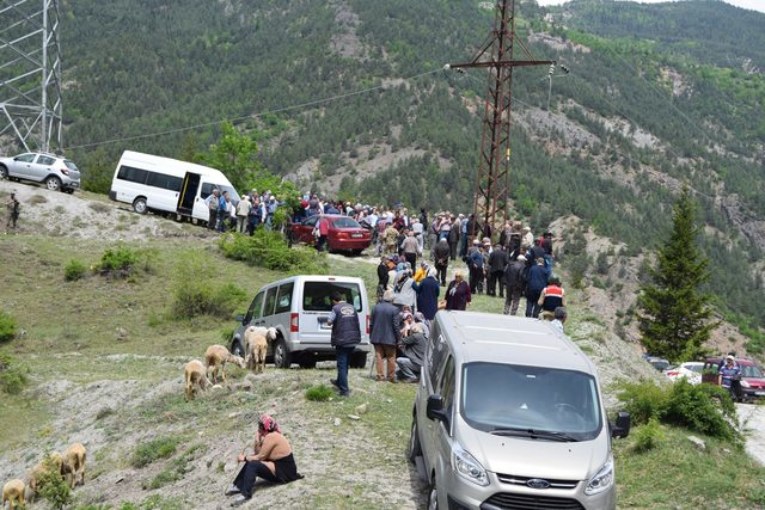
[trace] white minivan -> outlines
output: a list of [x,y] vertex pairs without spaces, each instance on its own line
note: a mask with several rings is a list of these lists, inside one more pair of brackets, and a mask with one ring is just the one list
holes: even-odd
[[581,350],[567,338],[553,330],[547,321],[503,315],[457,311],[441,311],[435,317],[414,406],[409,455],[429,484],[428,509],[502,509],[507,508],[614,509],[616,505],[615,471],[611,443],[612,437],[627,437],[630,425],[629,413],[620,412],[614,426],[608,422],[602,400],[595,366]]
[[250,325],[262,327],[274,327],[277,331],[277,339],[269,345],[267,360],[279,368],[288,368],[295,362],[303,368],[314,368],[319,361],[336,359],[336,353],[331,344],[331,327],[327,323],[332,307],[331,297],[334,292],[339,292],[349,304],[353,304],[358,316],[362,342],[356,346],[349,360],[349,368],[364,368],[371,348],[369,339],[370,313],[367,292],[362,278],[352,277],[316,275],[298,275],[273,282],[258,290],[245,315],[236,317],[239,325],[234,332],[231,344],[231,352],[242,356],[249,351],[249,346],[245,345],[244,332]]
[[109,195],[112,200],[131,204],[135,212],[142,214],[151,211],[170,213],[203,221],[209,221],[209,211],[204,201],[215,188],[228,192],[234,204],[238,204],[239,196],[235,189],[223,173],[216,169],[184,161],[126,150],[122,154],[115,171]]

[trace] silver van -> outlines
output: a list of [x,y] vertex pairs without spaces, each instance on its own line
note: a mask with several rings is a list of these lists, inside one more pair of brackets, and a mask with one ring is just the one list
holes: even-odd
[[486,313],[441,311],[435,317],[414,406],[408,456],[429,483],[428,509],[503,509],[507,508],[564,509],[614,509],[616,505],[614,462],[611,447],[611,437],[627,437],[630,426],[629,413],[620,412],[614,426],[608,422],[603,405],[595,366],[580,349],[567,338],[555,332],[546,321]]
[[310,275],[301,275],[287,278],[268,284],[258,291],[244,316],[236,316],[240,324],[234,332],[231,344],[231,352],[240,355],[249,351],[244,341],[244,332],[250,325],[277,328],[277,340],[269,345],[267,361],[272,362],[279,368],[288,368],[295,362],[303,368],[314,368],[318,361],[337,359],[331,344],[331,327],[327,323],[332,307],[330,296],[336,291],[340,292],[348,303],[353,304],[358,314],[362,339],[352,355],[349,364],[351,368],[365,368],[368,354],[371,349],[369,338],[370,315],[367,292],[362,278],[353,277]]

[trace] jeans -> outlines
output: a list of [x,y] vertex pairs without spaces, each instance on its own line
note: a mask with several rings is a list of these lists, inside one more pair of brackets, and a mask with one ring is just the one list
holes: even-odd
[[336,346],[337,370],[337,383],[336,385],[341,395],[347,396],[349,394],[348,379],[349,359],[354,350],[354,346]]
[[521,289],[512,289],[514,290],[507,289],[506,299],[504,307],[504,314],[507,315],[509,314],[516,315],[518,310],[521,296],[522,292]]
[[398,368],[396,374],[399,380],[406,380],[419,379],[421,368],[420,366],[416,365],[407,357],[399,357],[395,360]]
[[251,497],[255,487],[255,483],[258,476],[271,482],[278,483],[280,482],[267,466],[260,461],[248,461],[240,471],[233,483],[240,491],[243,496],[247,498]]

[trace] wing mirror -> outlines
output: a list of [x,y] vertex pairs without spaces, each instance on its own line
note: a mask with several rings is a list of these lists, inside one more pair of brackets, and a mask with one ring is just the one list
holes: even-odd
[[427,401],[426,414],[429,419],[440,421],[448,425],[449,417],[447,413],[443,408],[443,398],[439,395],[430,395]]
[[629,434],[631,426],[631,418],[629,413],[625,411],[621,411],[617,413],[615,424],[610,424],[611,433],[611,437],[616,438],[626,438]]

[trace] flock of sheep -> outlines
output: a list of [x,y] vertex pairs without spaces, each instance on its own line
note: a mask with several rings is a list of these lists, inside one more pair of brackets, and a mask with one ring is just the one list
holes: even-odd
[[5,508],[7,502],[10,509],[25,508],[25,502],[33,499],[37,494],[40,488],[40,483],[48,473],[57,476],[61,476],[69,485],[72,489],[77,485],[84,485],[85,471],[86,449],[81,443],[74,443],[65,450],[63,455],[56,452],[50,454],[30,470],[25,481],[20,479],[14,479],[7,482],[3,488],[1,508]]
[[247,367],[257,373],[263,373],[268,347],[268,342],[276,339],[277,332],[275,328],[268,328],[251,326],[245,331],[244,340],[245,358],[232,354],[225,346],[216,344],[208,347],[205,353],[205,364],[196,359],[189,361],[184,368],[185,394],[187,400],[193,399],[198,390],[204,390],[217,383],[219,375],[222,383],[226,383],[225,364],[231,363],[243,368]]

